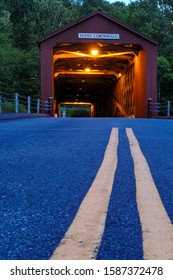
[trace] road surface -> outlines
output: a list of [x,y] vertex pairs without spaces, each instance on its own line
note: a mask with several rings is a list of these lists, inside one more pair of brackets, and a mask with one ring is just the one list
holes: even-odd
[[41,118],[0,121],[0,255],[0,259],[11,259],[18,260],[31,259],[35,260],[48,259],[110,259],[114,260],[123,259],[173,259],[172,251],[173,241],[173,125],[172,120],[134,119],[72,119]]

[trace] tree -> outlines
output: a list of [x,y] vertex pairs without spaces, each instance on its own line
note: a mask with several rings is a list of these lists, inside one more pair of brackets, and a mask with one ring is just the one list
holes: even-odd
[[10,20],[12,24],[13,34],[13,38],[14,46],[21,50],[28,50],[31,44],[31,39],[33,18],[34,0],[27,0],[23,1],[19,0],[12,1],[14,0],[6,0],[6,5],[10,14]]
[[81,7],[80,12],[81,16],[84,16],[89,14],[99,9],[103,11],[108,12],[110,5],[107,1],[101,0],[84,0],[82,1],[81,2]]
[[128,10],[126,5],[125,4],[125,3],[118,1],[119,2],[112,3],[110,9],[110,15],[116,19],[128,24],[128,19],[127,21],[128,15]]
[[[0,31],[0,86],[0,90],[13,93],[18,92],[24,95],[28,95],[37,96],[39,95],[39,52],[36,44],[36,40],[32,41],[31,38],[34,37],[33,33],[31,32],[26,39],[23,40],[21,34],[18,34],[17,38],[22,41],[18,43],[16,38],[15,39],[17,27],[14,27],[11,14],[12,8],[8,6],[10,2],[8,1],[1,2],[0,23],[1,28]],[[30,37],[30,43],[26,43]],[[24,35],[24,30],[22,34]],[[15,24],[18,26],[18,23]]]
[[[166,58],[162,56],[158,56],[158,95],[159,101],[162,99],[170,99],[172,94],[171,89],[172,88],[170,88],[173,83],[173,72],[171,68],[171,64],[169,62]],[[162,93],[162,92],[164,92],[163,96]]]
[[37,12],[35,12],[35,19],[37,34],[39,37],[61,28],[75,19],[75,16],[72,8],[73,8],[71,1],[55,0],[43,0],[39,1],[35,1],[36,5],[35,8]]

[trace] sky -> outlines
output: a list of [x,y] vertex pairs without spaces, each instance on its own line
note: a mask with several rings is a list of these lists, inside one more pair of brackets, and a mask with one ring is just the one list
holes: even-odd
[[[130,0],[117,0],[118,1],[124,2],[125,4],[129,4],[130,2]],[[116,2],[116,0],[111,0],[107,0],[111,3]]]

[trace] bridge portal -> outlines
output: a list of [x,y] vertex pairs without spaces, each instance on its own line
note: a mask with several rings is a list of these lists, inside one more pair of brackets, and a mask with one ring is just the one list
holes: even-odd
[[39,42],[41,54],[41,98],[46,101],[51,97],[53,101],[53,114],[60,116],[72,108],[81,109],[76,111],[80,112],[84,108],[88,108],[89,116],[94,117],[139,117],[143,118],[148,116],[148,99],[152,98],[153,102],[157,102],[157,43],[150,38],[140,33],[100,11],[96,11],[90,15],[75,22],[41,39]]

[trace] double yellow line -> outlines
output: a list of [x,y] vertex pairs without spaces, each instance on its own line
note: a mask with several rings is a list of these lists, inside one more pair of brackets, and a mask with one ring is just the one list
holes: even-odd
[[146,160],[141,150],[138,142],[132,130],[130,129],[126,129],[127,135],[129,140],[131,153],[134,161],[134,166],[136,181],[137,202],[139,214],[142,226],[143,239],[143,243],[144,259],[154,259],[166,260],[173,259],[173,226],[166,212],[161,200],[152,176],[150,169]]
[[[108,207],[113,185],[115,172],[117,167],[118,128],[113,128],[110,137],[105,153],[103,161],[95,178],[88,192],[82,202],[72,223],[61,242],[54,252],[51,258],[53,260],[86,260],[95,259],[97,254],[104,230]],[[144,259],[173,259],[173,227],[169,218],[164,208],[155,185],[147,162],[139,146],[139,144],[131,128],[127,128],[126,131],[129,142],[131,154],[133,158],[136,181],[137,205],[142,226],[143,240]]]

